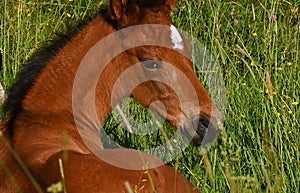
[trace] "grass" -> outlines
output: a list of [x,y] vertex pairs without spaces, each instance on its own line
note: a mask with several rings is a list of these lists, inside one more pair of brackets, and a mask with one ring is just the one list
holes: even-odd
[[[300,2],[295,0],[272,0],[250,1],[242,0],[238,2],[228,1],[205,1],[195,0],[191,1],[181,0],[171,15],[174,22],[179,28],[191,34],[208,47],[215,60],[221,68],[226,86],[227,109],[224,115],[225,121],[224,129],[217,141],[204,156],[199,155],[199,149],[190,146],[179,158],[170,164],[177,167],[195,185],[204,192],[299,192],[300,176],[299,166],[300,162],[300,155],[299,151],[300,143],[300,104],[300,57]],[[51,0],[19,1],[5,0],[0,2],[1,33],[0,50],[3,56],[3,70],[1,76],[1,81],[5,89],[12,84],[21,66],[29,57],[43,42],[52,37],[54,32],[65,31],[67,23],[73,23],[96,12],[98,8],[106,5],[102,1],[80,0],[76,1],[58,0]],[[156,144],[157,136],[146,136],[141,139],[128,134],[119,128],[112,132],[111,136],[119,139],[121,144],[139,149],[147,148],[151,144]],[[129,101],[130,108],[138,109],[137,119],[142,121],[148,118],[143,115],[147,111],[134,102]],[[106,130],[116,126],[117,122],[112,118],[106,121]],[[160,136],[158,141],[162,142],[166,139]]]

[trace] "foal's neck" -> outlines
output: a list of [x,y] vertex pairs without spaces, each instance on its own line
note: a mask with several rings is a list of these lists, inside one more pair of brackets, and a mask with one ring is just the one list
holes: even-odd
[[[114,31],[113,27],[109,24],[101,17],[97,16],[94,20],[89,23],[62,48],[53,59],[49,61],[49,62],[38,77],[23,102],[23,110],[38,116],[61,113],[72,115],[72,89],[77,70],[86,53],[101,39]],[[108,92],[103,92],[103,98],[110,97],[104,94]]]

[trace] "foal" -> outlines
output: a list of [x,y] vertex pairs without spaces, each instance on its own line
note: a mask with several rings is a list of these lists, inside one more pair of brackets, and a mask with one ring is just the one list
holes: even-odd
[[[74,101],[74,81],[78,76],[77,72],[89,51],[101,40],[121,29],[142,24],[157,24],[168,26],[170,30],[170,37],[161,37],[163,41],[173,45],[173,49],[157,46],[148,45],[131,48],[119,54],[106,64],[96,62],[95,65],[105,65],[94,90],[94,97],[95,112],[99,121],[103,123],[117,102],[127,96],[131,96],[148,108],[154,101],[160,101],[166,108],[166,121],[175,128],[182,131],[192,138],[195,145],[200,145],[205,133],[218,131],[222,120],[221,115],[194,73],[191,60],[178,52],[190,53],[190,47],[187,40],[181,37],[167,15],[175,7],[176,0],[160,0],[156,1],[144,0],[111,0],[109,9],[86,24],[75,34],[65,39],[59,40],[66,43],[49,47],[34,60],[25,66],[16,83],[11,87],[4,108],[9,114],[0,127],[1,134],[0,147],[0,192],[43,192],[53,183],[63,180],[68,192],[127,192],[131,189],[135,192],[200,192],[179,173],[156,158],[152,156],[133,150],[120,149],[108,150],[103,149],[96,135],[90,135],[90,130],[99,130],[98,126],[91,118],[90,114],[81,114],[74,116],[74,104],[80,107],[86,100],[91,91],[89,87],[82,87],[81,92],[77,93],[82,97],[82,101]],[[128,72],[132,80],[151,79],[138,85],[129,93],[125,90],[119,89],[116,96],[112,96],[114,85],[125,70],[135,65],[135,71]],[[85,135],[93,144],[85,143],[76,126],[77,121],[81,123],[86,123],[84,129],[89,130]],[[158,81],[159,77],[175,82],[182,94],[181,98],[170,86]],[[136,41],[137,38],[133,28],[132,36],[124,36],[120,35],[118,40],[124,45],[130,41]],[[170,69],[165,63],[171,64],[187,77],[184,82],[175,71]],[[110,159],[109,163],[100,159],[91,150],[89,145],[95,146],[100,156]],[[64,155],[68,155],[63,161],[64,181],[62,178],[58,161]],[[154,110],[163,117],[163,112],[160,105],[155,105]],[[133,82],[121,81],[121,88],[126,88]],[[146,32],[141,32],[137,35],[142,39],[148,39]],[[106,49],[113,52],[115,48],[113,44],[106,44]],[[125,169],[109,164],[114,163],[118,165],[126,165]],[[133,167],[141,170],[131,170],[127,169]],[[155,168],[147,166],[150,165],[160,166]],[[112,97],[116,101],[111,104]],[[187,80],[191,85],[185,85]],[[87,79],[89,81],[89,75],[85,75]],[[193,86],[194,92],[189,89]]]

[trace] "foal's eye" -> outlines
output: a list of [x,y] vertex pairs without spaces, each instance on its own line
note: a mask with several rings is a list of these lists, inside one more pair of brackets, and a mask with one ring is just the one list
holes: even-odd
[[161,67],[161,65],[159,61],[151,60],[146,60],[142,62],[141,62],[144,67],[148,69],[160,69]]

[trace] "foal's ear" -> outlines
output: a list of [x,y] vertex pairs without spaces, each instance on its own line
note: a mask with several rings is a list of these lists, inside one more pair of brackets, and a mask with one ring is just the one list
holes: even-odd
[[177,0],[165,0],[165,6],[167,9],[169,11],[173,10],[177,2]]
[[135,15],[137,19],[138,18],[140,14],[140,10],[138,4],[136,0],[110,0],[110,15],[111,19],[117,21],[119,25],[124,26],[125,26],[130,23],[128,22],[134,22],[131,20],[135,18],[130,18],[131,15]]
[[133,24],[138,20],[141,15],[142,9],[148,7],[156,7],[167,14],[175,7],[177,0],[110,0],[110,5],[109,9],[110,13],[110,16],[112,20],[117,22],[118,26],[118,27],[122,27],[127,26],[131,24]]
[[112,17],[117,20],[120,20],[124,13],[126,8],[127,0],[111,0],[110,3],[110,11],[111,17]]

